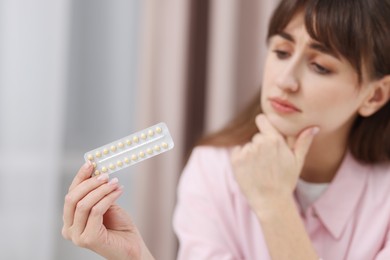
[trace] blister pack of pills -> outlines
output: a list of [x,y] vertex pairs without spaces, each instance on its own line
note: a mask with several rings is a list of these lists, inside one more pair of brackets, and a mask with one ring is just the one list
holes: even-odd
[[90,161],[94,167],[93,175],[96,176],[102,173],[106,173],[110,174],[133,165],[150,158],[170,150],[174,147],[174,143],[167,127],[165,123],[159,123],[157,124],[105,145],[85,153],[84,157],[86,161]]

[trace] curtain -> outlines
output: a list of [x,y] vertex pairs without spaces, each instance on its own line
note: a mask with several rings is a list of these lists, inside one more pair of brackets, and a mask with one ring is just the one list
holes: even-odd
[[176,186],[187,157],[198,138],[220,128],[240,110],[260,87],[265,46],[265,35],[268,18],[277,1],[197,0],[38,0],[33,1],[13,0],[0,0],[0,220],[3,226],[0,247],[0,259],[38,259],[43,260],[102,259],[92,252],[78,248],[61,237],[63,199],[76,172],[83,162],[83,154],[87,151],[162,121],[167,123],[176,146],[173,150],[116,174],[126,190],[119,202],[131,215],[156,259],[169,260],[176,258],[177,242],[172,230],[172,218],[176,197]]
[[175,144],[174,149],[164,154],[136,167],[135,183],[136,195],[135,205],[136,213],[134,217],[141,233],[156,259],[175,259],[176,243],[171,224],[177,179],[182,166],[183,154],[184,130],[186,79],[187,69],[188,22],[189,0],[166,0],[164,1],[143,1],[142,26],[140,38],[142,43],[141,52],[138,97],[137,107],[141,110],[137,117],[137,123],[141,129],[149,125],[162,121],[167,124]]
[[1,227],[0,259],[52,259],[54,253],[56,233],[56,207],[61,155],[62,137],[64,126],[64,96],[66,85],[66,74],[69,8],[69,2],[65,0],[50,1],[40,0],[33,1],[3,0],[0,4],[0,140],[0,219]]
[[170,129],[176,145],[172,151],[155,159],[153,163],[144,164],[139,167],[135,176],[136,190],[136,222],[154,256],[158,259],[175,259],[177,247],[171,224],[176,195],[176,185],[187,157],[196,141],[202,135],[216,130],[222,127],[243,107],[260,88],[262,73],[262,61],[266,51],[265,37],[267,24],[270,14],[277,2],[272,1],[200,0],[166,0],[164,1],[143,1],[141,58],[138,107],[143,109],[137,121],[139,125],[147,125],[160,120],[165,121]]
[[[60,180],[61,190],[58,202],[58,220],[61,220],[63,198],[77,170],[83,162],[83,153],[139,130],[135,122],[135,114],[140,112],[134,104],[137,97],[137,86],[136,86],[138,63],[137,49],[139,44],[138,39],[140,12],[140,0],[128,0],[114,1],[98,0],[73,0],[70,11],[70,33],[69,40],[67,96],[64,136],[62,171]],[[97,255],[84,249],[78,248],[70,242],[58,236],[54,259],[66,260],[71,259],[98,259]],[[134,168],[127,168],[116,175],[126,190],[118,202],[131,214],[134,210],[133,180]],[[61,222],[57,229],[61,230]]]
[[[13,0],[0,0],[0,219],[1,227],[0,259],[37,259],[41,260],[102,259],[92,252],[75,246],[61,237],[63,200],[70,183],[83,161],[83,156],[85,152],[139,130],[135,123],[136,109],[134,105],[137,93],[136,82],[138,58],[137,54],[140,5],[138,0],[109,1],[103,0],[37,0],[33,1]],[[117,176],[126,188],[119,202],[128,212],[133,212],[133,169],[127,168]]]

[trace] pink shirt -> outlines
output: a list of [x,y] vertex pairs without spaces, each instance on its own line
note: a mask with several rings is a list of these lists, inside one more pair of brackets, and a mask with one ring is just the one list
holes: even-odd
[[[215,259],[221,260],[230,259],[266,260],[270,258],[260,224],[248,205],[235,180],[229,159],[228,149],[208,147],[199,147],[194,150],[181,178],[178,190],[178,201],[174,217],[174,228],[179,240],[180,245],[178,259],[188,260]],[[315,203],[308,208],[306,212],[301,212],[302,219],[314,247],[321,258],[325,260],[390,260],[390,164],[384,165],[369,166],[358,163],[348,154],[344,160],[336,176],[328,188]]]

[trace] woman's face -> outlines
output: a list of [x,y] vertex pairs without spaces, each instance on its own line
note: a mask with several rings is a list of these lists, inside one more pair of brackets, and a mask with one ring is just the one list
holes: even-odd
[[287,136],[295,136],[306,127],[317,125],[321,128],[321,134],[330,133],[336,133],[350,127],[364,98],[364,82],[360,88],[357,74],[351,65],[344,59],[330,52],[321,44],[311,39],[305,28],[302,15],[296,15],[281,34],[274,36],[270,39],[263,80],[261,103],[263,111],[268,117],[272,124],[283,134]]

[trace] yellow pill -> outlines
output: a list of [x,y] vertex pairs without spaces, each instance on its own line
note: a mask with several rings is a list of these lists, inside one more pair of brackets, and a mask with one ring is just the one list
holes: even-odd
[[139,154],[140,157],[143,158],[145,157],[145,153],[141,151]]
[[114,152],[117,150],[116,145],[115,147],[114,145],[110,147],[110,149],[113,153]]
[[136,136],[133,137],[133,142],[138,143],[139,142],[139,138]]
[[103,154],[107,155],[109,152],[109,151],[106,147],[103,151]]
[[162,130],[160,127],[156,127],[155,131],[159,134],[163,131]]
[[100,151],[98,151],[95,153],[96,157],[100,158],[102,155]]
[[168,144],[165,142],[164,142],[160,145],[165,149],[169,148],[168,147]]
[[89,158],[87,159],[91,161],[95,159],[94,158],[92,154],[90,154],[86,157]]
[[125,157],[124,160],[125,163],[129,164],[130,162],[129,158],[127,157]]
[[147,154],[151,155],[153,152],[154,151],[150,148],[149,148],[146,150]]
[[138,159],[137,155],[133,154],[131,157],[132,160],[134,161]]
[[142,133],[141,135],[141,139],[145,140],[147,138],[146,134]]
[[113,170],[115,169],[115,165],[114,164],[110,164],[109,167],[112,171]]
[[156,151],[160,151],[160,146],[156,145],[154,147],[155,152]]
[[118,160],[117,162],[117,166],[122,167],[123,165],[122,161]]
[[109,170],[105,167],[104,168],[103,166],[101,171],[104,173],[105,173]]
[[121,142],[119,142],[118,145],[119,148],[123,148],[124,146],[125,145]]
[[94,161],[92,164],[95,169],[97,165]]
[[100,173],[97,169],[96,171],[95,169],[94,176],[96,176],[100,175]]
[[154,134],[154,131],[153,130],[149,130],[148,133],[148,134],[151,138]]
[[130,146],[132,144],[131,140],[128,139],[124,142],[126,142],[126,144]]

